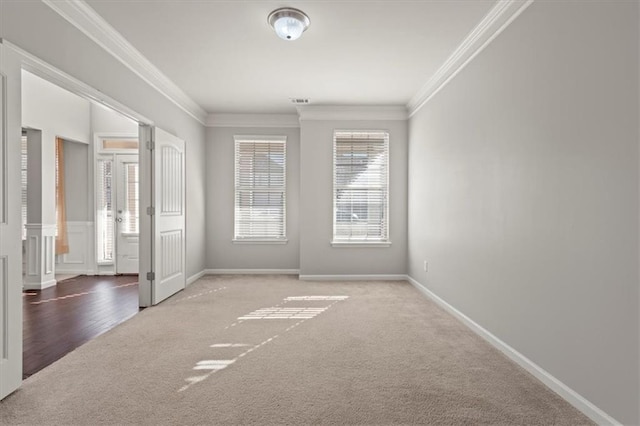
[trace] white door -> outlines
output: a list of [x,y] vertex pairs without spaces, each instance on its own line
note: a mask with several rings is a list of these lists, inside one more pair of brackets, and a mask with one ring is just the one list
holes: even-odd
[[116,226],[116,272],[120,274],[137,274],[139,269],[139,174],[138,155],[116,155],[116,212],[115,216]]
[[184,288],[186,283],[185,256],[186,249],[185,234],[186,197],[185,190],[185,142],[161,129],[142,126],[140,131],[141,141],[145,142],[141,149],[141,186],[145,189],[150,187],[149,198],[146,191],[141,192],[142,205],[151,207],[141,216],[141,239],[140,302],[141,306],[155,305]]
[[20,61],[15,52],[3,45],[0,39],[0,400],[20,387],[22,379],[22,305],[21,246],[21,204],[20,153],[21,131],[21,68]]

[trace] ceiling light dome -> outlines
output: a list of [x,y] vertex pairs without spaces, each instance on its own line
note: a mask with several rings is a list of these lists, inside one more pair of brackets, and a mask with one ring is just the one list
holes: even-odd
[[268,21],[279,37],[285,40],[292,41],[298,39],[309,26],[310,22],[309,17],[303,12],[294,8],[282,8],[272,11],[268,17]]

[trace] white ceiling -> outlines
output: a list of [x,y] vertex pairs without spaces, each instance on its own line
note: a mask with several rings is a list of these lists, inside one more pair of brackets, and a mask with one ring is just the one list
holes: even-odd
[[[405,105],[427,81],[492,7],[495,0],[398,0],[394,1],[336,0],[247,1],[241,0],[86,0],[89,5],[189,96],[209,113],[293,113],[295,108],[288,98],[297,97],[310,98],[313,105]],[[269,12],[283,6],[299,8],[310,16],[311,26],[298,41],[290,42],[279,39],[266,22]]]

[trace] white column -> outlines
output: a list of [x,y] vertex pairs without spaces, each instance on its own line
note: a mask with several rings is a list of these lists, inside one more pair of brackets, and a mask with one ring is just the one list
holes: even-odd
[[55,134],[35,129],[27,129],[27,172],[28,176],[27,195],[26,256],[26,272],[24,278],[24,289],[39,290],[55,285],[55,247],[56,215],[55,184],[56,180],[55,155]]
[[55,274],[55,238],[56,226],[48,224],[26,224],[26,273],[24,279],[24,290],[39,290],[56,285]]

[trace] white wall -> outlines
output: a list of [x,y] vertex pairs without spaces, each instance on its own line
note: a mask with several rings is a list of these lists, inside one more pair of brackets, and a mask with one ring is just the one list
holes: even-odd
[[[298,128],[215,127],[207,129],[207,145],[206,154],[208,187],[207,192],[207,265],[208,269],[299,269],[299,189],[300,179],[299,158],[300,132]],[[285,135],[287,139],[286,183],[287,187],[286,200],[286,227],[288,242],[284,244],[267,244],[233,243],[234,231],[234,135]]]
[[[407,122],[403,120],[377,121],[317,120],[303,120],[301,126],[300,176],[300,275],[347,275],[406,274],[407,232]],[[389,182],[390,194],[389,205],[390,239],[392,243],[391,247],[361,248],[331,247],[333,231],[333,133],[335,129],[349,130],[354,129],[387,130],[390,134],[390,175]]]
[[91,102],[91,130],[92,134],[99,133],[112,133],[138,135],[138,123],[115,111],[104,106]]
[[[638,187],[638,4],[634,2],[535,2],[440,92],[411,119],[409,129],[409,274],[442,298],[623,424],[639,424]],[[422,271],[423,260],[429,260],[429,273]]]
[[42,143],[40,147],[29,146],[29,154],[34,154],[34,148],[39,148],[40,155],[35,154],[29,163],[28,212],[28,223],[55,224],[55,149],[57,137],[86,144],[90,142],[90,102],[23,70],[22,75],[22,126],[42,130]]
[[0,36],[23,49],[106,94],[112,98],[154,121],[156,125],[186,141],[187,187],[187,276],[193,275],[204,269],[205,261],[205,147],[205,127],[180,109],[52,10],[41,2],[1,2]]

